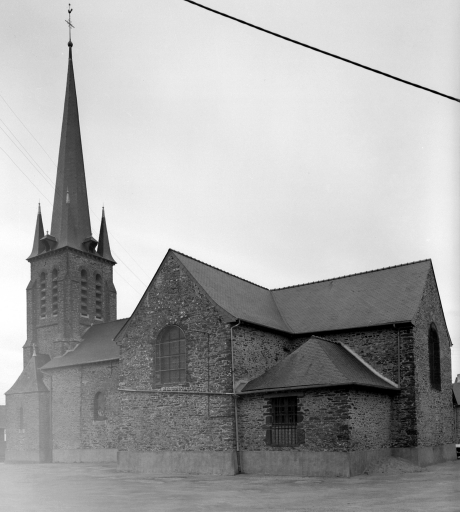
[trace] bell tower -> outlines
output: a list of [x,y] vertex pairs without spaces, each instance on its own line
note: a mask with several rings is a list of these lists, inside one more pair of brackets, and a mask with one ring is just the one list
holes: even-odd
[[31,279],[27,289],[27,340],[23,348],[25,367],[34,352],[52,357],[60,355],[78,344],[84,331],[93,324],[116,320],[116,292],[113,282],[113,267],[116,263],[112,257],[104,210],[98,240],[92,237],[82,147],[72,53],[73,42],[69,41],[68,70],[54,200],[50,232],[44,233],[42,215],[39,206],[32,251],[28,259],[31,265]]

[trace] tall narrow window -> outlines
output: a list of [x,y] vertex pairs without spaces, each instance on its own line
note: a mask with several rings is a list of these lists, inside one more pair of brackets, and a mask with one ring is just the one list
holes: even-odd
[[96,289],[95,301],[96,311],[96,315],[95,315],[97,319],[102,319],[102,279],[100,274],[96,274],[96,285],[95,289]]
[[431,386],[437,390],[441,390],[441,377],[440,354],[440,349],[438,333],[434,324],[431,324],[429,332],[429,339],[428,343],[429,347],[429,355],[430,377]]
[[98,421],[107,419],[106,418],[106,397],[104,392],[100,391],[101,392],[97,392],[94,398],[94,420]]
[[297,444],[297,397],[279,397],[271,399],[272,405],[271,446],[293,446]]
[[57,269],[54,269],[52,275],[52,313],[55,317],[58,313],[58,279],[57,281],[58,274]]
[[46,317],[46,308],[47,310],[46,303],[46,294],[47,290],[46,289],[46,273],[42,272],[40,278],[40,316],[42,317]]
[[24,419],[23,408],[22,405],[19,409],[19,429],[22,433],[24,430]]
[[184,333],[178,326],[168,326],[160,334],[156,347],[156,369],[160,376],[160,380],[162,384],[171,383],[184,383],[186,380],[186,342]]
[[87,274],[86,270],[82,270],[81,273],[81,315],[84,316],[88,316],[88,289]]

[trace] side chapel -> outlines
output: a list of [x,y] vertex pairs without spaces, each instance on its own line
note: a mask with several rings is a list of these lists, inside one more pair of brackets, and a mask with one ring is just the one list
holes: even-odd
[[23,348],[24,370],[6,394],[7,447],[5,461],[52,462],[117,461],[120,469],[158,473],[197,473],[220,474],[250,473],[313,476],[349,476],[362,473],[373,460],[390,455],[401,456],[421,466],[455,458],[451,378],[451,344],[431,259],[272,291],[173,250],[168,251],[130,319],[117,319],[112,257],[104,212],[97,241],[91,232],[71,46],[69,41],[68,71],[51,229],[45,236],[40,209],[37,218],[33,246],[30,256],[31,279],[27,289],[27,340]]

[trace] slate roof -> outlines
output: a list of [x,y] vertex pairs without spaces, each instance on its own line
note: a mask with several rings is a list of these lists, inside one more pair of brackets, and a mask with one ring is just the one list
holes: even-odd
[[375,326],[403,322],[411,322],[414,318],[421,299],[427,276],[432,267],[431,260],[427,260],[286,288],[270,290],[249,282],[175,251],[171,251],[214,302],[234,320],[239,319],[246,322],[293,334],[316,333],[344,329]]
[[460,406],[460,382],[458,383],[454,383],[452,386],[453,395],[455,399],[456,403],[456,404]]
[[242,388],[241,393],[269,391],[281,391],[285,389],[314,388],[342,386],[361,386],[392,390],[398,389],[397,385],[385,378],[342,344],[326,340],[313,336],[293,352],[262,375],[250,381]]
[[18,394],[22,393],[45,392],[49,391],[43,382],[43,375],[38,369],[50,360],[50,356],[43,354],[38,354],[30,358],[26,366],[14,384],[5,394]]
[[128,319],[121,319],[115,321],[94,325],[87,330],[82,337],[83,341],[73,350],[67,352],[62,356],[54,358],[46,364],[40,369],[47,370],[65,367],[106,361],[119,360],[119,347],[115,344],[114,339],[120,330],[124,326]]

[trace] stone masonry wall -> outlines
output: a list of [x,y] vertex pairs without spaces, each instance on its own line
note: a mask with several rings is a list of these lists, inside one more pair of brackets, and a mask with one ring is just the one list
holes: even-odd
[[[391,407],[391,447],[409,447],[417,445],[415,384],[415,372],[413,328],[399,328],[400,356],[400,391],[392,396]],[[340,341],[349,347],[380,373],[397,384],[398,380],[398,330],[394,328],[380,328],[378,329],[366,329],[344,332],[320,334],[321,337],[334,341]]]
[[341,452],[388,447],[390,442],[390,398],[383,394],[343,389],[324,389],[297,393],[298,414],[297,433],[298,445],[290,447],[270,446],[266,432],[271,428],[271,396],[262,394],[241,396],[238,401],[238,408],[241,450],[296,451],[318,451]]
[[[81,438],[82,448],[92,449],[95,448],[117,448],[120,401],[118,389],[118,381],[119,377],[118,366],[118,362],[109,363],[101,363],[85,365],[81,367],[82,375],[82,383],[81,390],[82,394],[81,423]],[[95,412],[94,403],[95,397],[98,392],[104,393],[105,397],[105,419],[99,420],[95,418]]]
[[363,391],[350,391],[350,417],[349,421],[350,429],[350,450],[354,451],[383,448],[389,448],[391,444],[391,397],[382,393],[375,393]]
[[79,367],[70,367],[68,368],[57,369],[52,371],[52,420],[53,442],[53,449],[77,449],[81,448],[81,426],[80,422],[81,400],[81,371]]
[[233,329],[233,343],[235,374],[235,383],[239,380],[250,380],[261,375],[270,368],[283,359],[302,344],[305,340],[293,340],[284,335],[262,330],[251,326],[241,325]]
[[[415,347],[416,410],[417,420],[418,444],[422,446],[435,446],[454,442],[452,399],[451,368],[451,352],[447,329],[443,315],[433,271],[431,271],[427,280],[420,307],[415,319],[414,339]],[[436,325],[439,338],[441,366],[441,390],[434,389],[431,385],[430,380],[428,341],[429,329],[432,322]]]
[[[47,457],[47,449],[49,445],[50,434],[49,429],[49,393],[45,392],[6,395],[6,419],[7,441],[6,461],[18,461],[45,462]],[[21,407],[23,412],[23,420],[21,426],[20,419],[20,413]]]
[[[53,418],[53,433],[54,449],[73,449],[116,448],[118,440],[118,428],[120,403],[118,389],[118,363],[115,361],[111,363],[98,363],[58,369],[49,372],[52,376]],[[95,418],[94,400],[97,392],[105,392],[105,419],[101,420]]]
[[[172,253],[169,253],[135,312],[120,342],[120,388],[132,390],[121,392],[120,449],[136,451],[175,450],[229,450],[234,448],[234,417],[231,395],[207,395],[198,393],[232,393],[230,328],[223,320],[220,313]],[[177,325],[184,331],[186,340],[186,382],[162,385],[155,370],[155,344],[163,328],[170,325]]]

